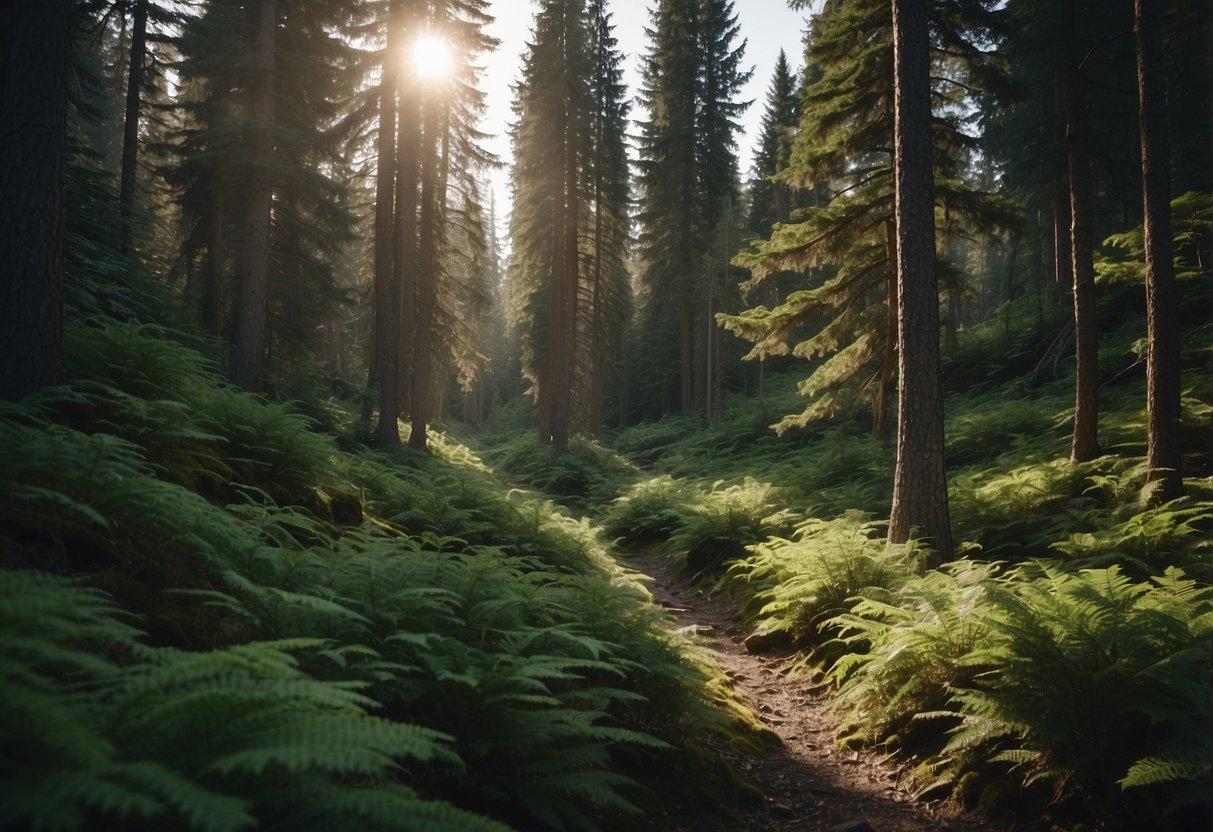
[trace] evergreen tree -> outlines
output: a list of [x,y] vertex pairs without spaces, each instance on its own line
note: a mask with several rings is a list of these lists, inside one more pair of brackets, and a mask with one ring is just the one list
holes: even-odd
[[761,237],[769,237],[774,222],[787,223],[791,218],[791,202],[790,189],[786,182],[774,181],[774,177],[786,168],[790,160],[792,141],[800,120],[799,92],[785,52],[781,49],[767,93],[766,104],[753,165],[752,179],[749,190],[749,229]]
[[200,295],[204,320],[233,341],[233,376],[243,386],[262,387],[266,357],[273,352],[273,374],[313,355],[334,308],[343,302],[344,292],[337,279],[337,266],[344,260],[354,221],[346,184],[353,178],[343,152],[343,111],[352,95],[352,48],[338,28],[350,15],[345,3],[211,0],[182,33],[181,84],[185,116],[179,148],[180,164],[173,180],[179,189],[185,233],[181,261],[205,266]]
[[1155,0],[1134,0],[1134,15],[1136,42],[1143,200],[1145,267],[1148,330],[1147,361],[1147,478],[1161,482],[1155,499],[1170,500],[1183,496],[1182,447],[1180,440],[1180,360],[1177,304],[1172,249],[1169,150],[1161,60],[1160,3]]
[[258,0],[253,6],[255,17],[255,53],[249,121],[251,131],[248,198],[245,207],[247,232],[243,245],[240,274],[240,296],[232,364],[232,380],[237,386],[250,391],[260,390],[263,379],[263,364],[266,341],[266,319],[268,286],[271,261],[271,236],[273,185],[270,168],[274,147],[273,133],[276,42],[278,25],[277,0]]
[[1094,248],[1092,221],[1089,132],[1086,108],[1086,79],[1082,76],[1079,60],[1075,0],[1067,0],[1063,5],[1062,71],[1067,174],[1069,185],[1070,250],[1072,267],[1076,357],[1075,407],[1070,460],[1074,462],[1088,461],[1099,455],[1097,435],[1098,391],[1098,340],[1095,303]]
[[951,559],[952,547],[944,453],[944,421],[943,394],[940,376],[938,287],[935,272],[935,236],[931,120],[931,88],[927,0],[892,0],[894,67],[894,160],[897,248],[897,333],[899,388],[896,467],[888,538],[891,543],[905,543],[912,536],[925,537],[933,548],[934,558]]
[[590,72],[586,10],[583,0],[550,0],[540,5],[516,94],[514,135],[515,161],[513,173],[514,207],[510,228],[514,251],[510,267],[513,300],[512,323],[522,328],[523,366],[537,403],[540,438],[560,454],[568,447],[575,370],[581,265],[579,227],[587,212],[583,205],[582,172],[589,156]]
[[[375,343],[371,361],[373,379],[379,394],[379,416],[375,430],[375,442],[384,448],[400,445],[399,424],[400,403],[401,290],[394,256],[396,227],[394,210],[398,172],[396,161],[398,80],[396,68],[399,62],[401,23],[389,16],[383,27],[387,30],[381,59],[379,63],[380,75],[378,93],[378,124],[373,254],[374,328]],[[396,2],[394,10],[398,13],[400,4]]]
[[[891,148],[893,136],[893,59],[890,4],[885,0],[857,0],[828,4],[812,22],[805,59],[815,74],[802,95],[802,116],[790,163],[778,179],[798,188],[829,188],[820,206],[809,206],[735,259],[753,275],[745,288],[752,290],[774,275],[787,271],[808,272],[808,287],[792,292],[775,308],[760,306],[723,320],[728,329],[755,343],[751,359],[789,353],[805,359],[827,356],[800,388],[811,400],[802,413],[784,418],[778,429],[798,426],[832,415],[849,396],[872,400],[875,432],[882,435],[891,425],[889,417],[896,376],[896,236]],[[937,47],[931,55],[938,107],[932,119],[935,200],[952,238],[979,238],[1018,221],[1008,202],[982,190],[964,176],[977,149],[972,108],[957,100],[956,89],[976,95],[1001,88],[1002,80],[995,58],[984,45],[999,39],[1000,28],[991,3],[948,4],[932,6],[930,22]],[[942,285],[959,292],[960,275],[944,261],[938,265]]]
[[590,316],[581,315],[582,329],[587,328],[588,383],[577,387],[590,399],[584,409],[587,428],[595,437],[601,429],[607,378],[613,369],[631,313],[630,279],[626,263],[630,238],[630,170],[626,146],[629,105],[622,77],[623,57],[615,37],[610,13],[606,11],[605,0],[589,0],[587,7],[589,70],[588,89],[590,108],[587,125],[589,145],[586,200],[591,213],[588,242],[589,260],[584,269],[581,292]]
[[[452,321],[457,311],[449,299],[455,295],[446,288],[452,255],[448,221],[458,213],[451,206],[452,172],[457,172],[455,182],[474,205],[474,182],[477,171],[491,160],[477,144],[482,135],[474,127],[483,109],[483,96],[476,87],[478,55],[496,45],[483,29],[492,21],[487,0],[450,0],[430,4],[428,16],[417,20],[417,34],[440,41],[450,53],[450,75],[430,78],[415,86],[420,115],[420,139],[417,156],[416,229],[416,267],[410,280],[407,268],[402,283],[404,328],[412,334],[410,350],[402,350],[402,366],[411,369],[409,412],[411,424],[409,446],[422,451],[428,447],[428,427],[433,417],[435,392],[441,397],[443,375],[433,369],[451,364],[450,351],[463,349],[455,327],[441,324]],[[397,200],[398,221],[410,213],[409,188],[397,185],[404,201]],[[400,252],[407,252],[412,242],[402,233]],[[478,234],[466,238],[478,243]]]
[[[702,253],[708,249],[710,235],[724,215],[726,205],[736,201],[738,176],[734,137],[739,127],[737,119],[749,104],[737,101],[737,94],[751,74],[741,69],[745,43],[738,43],[739,25],[730,0],[662,0],[653,9],[649,51],[644,59],[642,100],[647,112],[639,133],[640,249],[643,312],[641,328],[650,373],[663,386],[646,397],[648,405],[685,409],[704,400],[706,357],[702,346],[695,350],[696,322],[706,322],[706,300],[700,268]],[[661,378],[665,368],[678,367],[677,376]]]

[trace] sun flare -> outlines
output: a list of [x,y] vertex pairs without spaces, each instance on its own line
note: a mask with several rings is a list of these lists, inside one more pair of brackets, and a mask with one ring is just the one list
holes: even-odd
[[445,39],[435,35],[423,35],[415,41],[412,55],[414,66],[419,75],[426,78],[437,79],[445,78],[451,73],[453,65],[453,57],[451,48]]

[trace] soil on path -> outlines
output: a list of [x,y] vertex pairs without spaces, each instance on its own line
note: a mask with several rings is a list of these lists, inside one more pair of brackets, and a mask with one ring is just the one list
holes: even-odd
[[739,755],[723,750],[763,795],[761,802],[737,809],[733,818],[695,818],[668,816],[658,823],[669,832],[716,830],[742,831],[791,830],[798,832],[919,832],[926,829],[953,832],[1006,832],[1004,828],[958,814],[944,805],[919,802],[899,786],[897,772],[869,753],[840,750],[833,739],[837,722],[829,713],[827,694],[818,684],[790,672],[791,657],[749,654],[743,643],[748,631],[732,619],[732,609],[697,587],[659,558],[636,558],[628,564],[653,578],[650,588],[657,600],[678,618],[678,627],[691,627],[714,652],[717,661],[747,705],[782,740],[782,747],[764,754]]

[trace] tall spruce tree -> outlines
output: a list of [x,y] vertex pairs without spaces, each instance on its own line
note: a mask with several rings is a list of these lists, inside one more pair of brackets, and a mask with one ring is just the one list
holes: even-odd
[[751,183],[749,189],[749,229],[761,237],[768,237],[775,222],[786,223],[791,219],[791,190],[786,182],[773,180],[775,176],[786,168],[790,160],[792,142],[800,120],[800,105],[796,77],[790,66],[785,52],[780,50],[767,93],[766,104],[753,165]]
[[588,213],[583,206],[582,172],[589,156],[590,68],[585,0],[548,0],[540,5],[516,93],[513,137],[515,156],[513,174],[514,208],[510,228],[513,251],[510,267],[513,324],[522,329],[523,367],[537,404],[540,438],[559,455],[568,447],[576,360],[577,324],[581,263],[579,242],[580,224]]
[[[892,399],[897,376],[896,287],[897,238],[894,219],[892,15],[889,0],[854,0],[829,4],[813,19],[806,47],[806,63],[814,72],[801,98],[802,116],[789,165],[777,179],[799,189],[818,188],[820,205],[810,205],[735,259],[753,275],[745,288],[751,291],[773,276],[790,270],[805,273],[807,286],[791,292],[775,307],[758,306],[722,320],[730,330],[755,343],[750,358],[789,354],[805,359],[826,358],[800,387],[810,401],[801,413],[785,417],[777,429],[801,426],[834,413],[846,402],[859,397],[872,402],[874,432],[882,435],[891,427]],[[956,100],[956,89],[975,95],[1002,88],[1002,76],[987,44],[998,41],[1001,31],[993,3],[933,4],[930,20],[938,48],[930,52],[939,105],[932,120],[935,199],[954,237],[979,237],[1018,222],[1009,202],[986,192],[963,175],[978,144],[968,108]],[[945,286],[959,283],[959,274],[944,261],[938,265]]]
[[952,558],[952,547],[944,450],[944,410],[940,371],[938,286],[935,270],[935,224],[934,217],[928,0],[892,0],[894,71],[894,142],[895,220],[897,239],[897,313],[899,385],[897,447],[893,497],[888,534],[890,543],[904,543],[912,536],[926,537],[932,548],[934,561]]
[[1178,315],[1173,259],[1170,208],[1170,161],[1161,46],[1161,3],[1156,0],[1134,0],[1143,201],[1143,223],[1148,332],[1147,349],[1147,479],[1159,481],[1157,500],[1170,500],[1183,496],[1182,449],[1180,438],[1180,357]]
[[[639,137],[639,249],[642,310],[641,333],[647,358],[645,374],[658,378],[659,388],[645,396],[647,409],[687,409],[703,401],[707,390],[705,342],[696,349],[696,332],[707,323],[702,255],[727,206],[737,200],[737,163],[735,139],[739,118],[749,104],[736,99],[751,72],[741,69],[745,43],[739,40],[739,27],[731,0],[661,0],[653,9],[648,53],[644,56],[642,101],[646,111]],[[665,370],[675,366],[677,374],[671,377]]]
[[614,34],[614,26],[604,0],[591,0],[587,3],[589,78],[588,154],[585,193],[589,216],[588,262],[583,269],[581,293],[590,314],[580,316],[581,328],[590,330],[581,340],[587,354],[587,382],[577,387],[588,400],[583,409],[586,427],[595,437],[601,429],[608,376],[612,374],[631,313],[630,277],[626,263],[630,239],[630,167],[626,149],[629,106],[622,68],[623,57]]
[[[491,160],[477,144],[482,137],[475,125],[483,109],[483,96],[476,86],[478,56],[497,44],[483,30],[492,21],[487,0],[448,0],[430,3],[427,16],[416,19],[416,35],[436,40],[449,52],[449,75],[433,75],[417,84],[412,114],[419,112],[420,139],[417,145],[415,192],[398,184],[397,216],[403,230],[412,222],[406,219],[413,204],[416,212],[416,269],[406,270],[401,284],[404,327],[412,335],[407,350],[402,349],[401,366],[412,371],[409,386],[410,447],[421,451],[428,448],[428,428],[435,415],[435,397],[440,405],[446,376],[434,370],[452,365],[451,350],[464,348],[451,322],[457,313],[452,298],[457,297],[446,286],[450,276],[453,237],[448,224],[468,201],[452,199],[453,185],[458,185],[466,198],[475,203],[474,175]],[[408,252],[413,243],[402,233],[398,252]],[[479,246],[478,236],[463,236]],[[400,177],[408,176],[402,161]],[[402,105],[401,123],[407,119]]]
[[347,71],[352,65],[353,48],[339,29],[351,14],[347,3],[239,2],[235,0],[210,0],[182,32],[180,76],[184,117],[178,150],[180,162],[172,179],[179,189],[185,233],[181,262],[204,265],[201,298],[204,318],[233,343],[233,376],[243,387],[263,388],[267,360],[272,355],[271,376],[313,356],[332,312],[346,297],[337,275],[353,233],[354,218],[347,183],[353,178],[344,152],[342,114],[354,92]]

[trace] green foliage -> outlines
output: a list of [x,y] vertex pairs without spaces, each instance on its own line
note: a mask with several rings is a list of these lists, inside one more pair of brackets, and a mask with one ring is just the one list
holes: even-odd
[[352,685],[318,680],[301,671],[298,657],[324,646],[316,639],[253,643],[198,654],[142,646],[138,631],[119,621],[119,610],[103,594],[51,576],[9,571],[0,585],[0,688],[7,706],[0,720],[1,822],[6,826],[72,830],[120,823],[129,828],[171,827],[212,832],[254,828],[273,819],[276,828],[504,830],[506,826],[421,798],[396,780],[400,765],[459,764],[447,738],[433,731],[369,715],[375,704]]
[[788,533],[796,519],[796,514],[786,507],[779,489],[768,483],[762,483],[747,477],[742,482],[730,485],[718,480],[708,491],[701,491],[683,525],[671,538],[669,545],[672,550],[685,555],[687,570],[696,574],[717,571],[723,566],[744,556],[746,548],[770,536]]
[[1055,799],[1077,790],[1093,798],[1092,808],[1113,818],[1123,809],[1117,790],[1164,784],[1169,788],[1145,796],[1147,817],[1156,812],[1160,795],[1165,812],[1207,800],[1213,756],[1213,689],[1210,684],[1210,639],[1213,635],[1213,595],[1172,568],[1151,583],[1133,582],[1116,567],[1071,574],[1046,569],[1038,578],[990,586],[985,617],[989,631],[985,645],[970,655],[967,662],[987,668],[973,688],[957,693],[954,700],[965,717],[943,752],[947,755],[976,752],[1009,766],[1024,783],[1052,783]]
[[[1133,582],[1116,568],[1071,573],[1037,567],[999,576],[997,567],[962,562],[913,580],[895,592],[869,591],[846,613],[833,620],[855,651],[838,662],[830,672],[840,689],[837,705],[844,715],[842,738],[884,742],[917,763],[912,777],[923,793],[954,784],[968,771],[987,779],[988,799],[995,799],[1001,777],[1010,776],[1041,801],[1060,805],[1079,795],[1103,818],[1156,817],[1152,802],[1161,799],[1168,812],[1205,802],[1211,770],[1209,734],[1212,718],[1209,639],[1213,632],[1213,595],[1174,568],[1152,582]],[[1132,792],[1138,787],[1153,787],[1149,795]]]
[[[501,829],[500,820],[524,829],[626,827],[654,798],[649,786],[694,792],[698,778],[721,779],[696,744],[704,734],[731,736],[740,730],[711,670],[689,660],[636,576],[615,563],[595,527],[525,493],[507,492],[470,450],[446,438],[437,443],[442,459],[402,450],[392,455],[343,453],[304,418],[224,385],[206,361],[156,328],[109,324],[72,331],[75,383],[0,411],[0,557],[16,599],[2,598],[3,650],[27,651],[3,660],[5,697],[29,709],[3,725],[5,748],[25,749],[25,730],[62,745],[56,731],[76,732],[85,760],[40,750],[36,769],[22,755],[4,758],[14,784],[0,803],[14,824],[71,829],[98,823],[231,830],[272,821],[286,828]],[[73,571],[112,595],[24,571],[17,566]],[[588,444],[578,451],[600,463],[608,454]],[[669,782],[674,759],[690,781]],[[614,474],[622,482],[634,470],[618,462]],[[43,603],[28,582],[49,586]]]
[[1178,566],[1208,584],[1213,577],[1209,560],[1209,541],[1201,534],[1213,526],[1213,502],[1182,499],[1155,506],[1144,506],[1134,501],[1111,510],[1093,531],[1075,532],[1051,545],[1084,568],[1117,565],[1138,575],[1160,574],[1165,567]]
[[571,440],[568,452],[554,456],[551,448],[541,443],[532,433],[528,432],[492,449],[486,456],[496,470],[521,486],[541,491],[568,507],[580,511],[606,504],[637,476],[636,468],[618,455],[591,441],[580,439]]
[[687,488],[667,474],[637,483],[612,502],[604,517],[603,527],[608,534],[632,545],[647,545],[666,542],[686,525],[690,502],[693,498]]
[[[838,634],[838,644],[848,650],[829,671],[829,677],[840,689],[834,708],[843,716],[839,732],[842,741],[880,742],[913,756],[942,746],[943,730],[959,721],[950,706],[954,689],[969,686],[980,669],[966,661],[971,652],[985,645],[989,627],[979,613],[989,584],[996,579],[998,567],[963,561],[912,579],[903,579],[901,586],[876,586],[856,592],[849,609],[826,622]],[[913,774],[920,788],[925,792],[935,784],[929,779],[937,766],[930,759]]]
[[759,633],[787,632],[799,647],[818,650],[809,660],[828,663],[836,653],[830,640],[837,630],[828,622],[850,609],[852,597],[874,589],[892,590],[900,586],[915,569],[919,554],[913,545],[887,545],[883,526],[854,511],[830,521],[810,519],[797,525],[792,540],[775,537],[749,547],[750,556],[733,564],[720,582],[721,586],[748,598],[740,613],[757,622]]
[[[1199,281],[1207,275],[1207,265],[1210,252],[1210,231],[1213,227],[1213,194],[1200,192],[1188,192],[1171,199],[1171,218],[1174,247],[1175,279],[1199,291]],[[1144,282],[1144,230],[1140,225],[1130,230],[1112,235],[1104,241],[1104,251],[1096,261],[1097,279],[1107,284],[1140,284]]]

